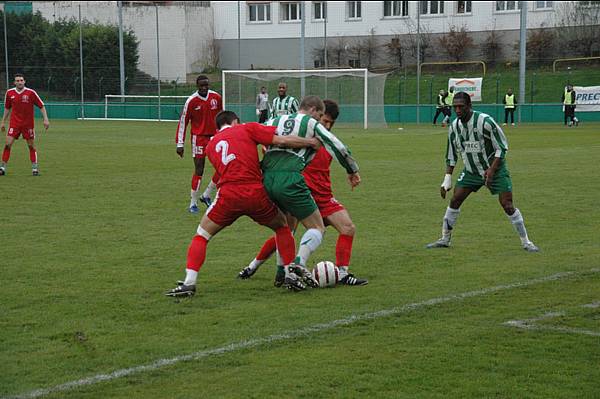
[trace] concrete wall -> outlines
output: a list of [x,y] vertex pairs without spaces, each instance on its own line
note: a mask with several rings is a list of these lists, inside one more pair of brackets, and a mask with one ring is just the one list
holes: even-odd
[[[195,2],[183,3],[175,2],[171,5],[162,5],[158,6],[159,20],[159,35],[161,80],[166,81],[177,80],[185,83],[187,73],[198,72],[206,63],[206,44],[212,37],[212,9],[208,7],[200,7]],[[123,6],[123,21],[124,29],[132,30],[139,41],[139,69],[153,77],[157,77],[156,24],[155,6],[150,5]],[[78,18],[79,5],[81,5],[82,19],[103,24],[118,25],[118,9],[116,1],[59,1],[47,2],[33,2],[33,12],[39,11],[43,17],[51,21],[62,19]],[[119,61],[115,60],[117,67]]]

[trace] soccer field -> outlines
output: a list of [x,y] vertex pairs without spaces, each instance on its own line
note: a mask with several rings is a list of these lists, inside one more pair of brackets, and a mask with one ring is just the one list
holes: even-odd
[[[236,280],[270,232],[244,218],[211,240],[195,298],[177,302],[162,294],[183,276],[187,247],[200,218],[187,212],[192,163],[188,146],[183,161],[175,154],[174,123],[54,121],[47,134],[39,133],[40,177],[32,177],[24,141],[16,142],[6,176],[0,177],[0,282],[0,397],[89,398],[282,398],[376,397],[437,398],[591,398],[600,396],[600,189],[595,171],[600,152],[600,124],[583,124],[577,128],[541,124],[505,129],[509,141],[508,166],[512,174],[515,204],[523,213],[530,237],[543,252],[526,253],[496,199],[485,188],[465,201],[449,249],[425,250],[425,244],[438,238],[447,201],[440,198],[439,187],[443,177],[447,130],[438,127],[409,125],[382,130],[339,129],[336,134],[349,145],[361,168],[363,184],[351,192],[338,165],[332,165],[335,196],[348,208],[357,227],[351,271],[370,280],[367,286],[309,290],[297,293],[273,287],[274,263],[270,260],[251,280]],[[333,260],[337,232],[330,229],[312,261]]]

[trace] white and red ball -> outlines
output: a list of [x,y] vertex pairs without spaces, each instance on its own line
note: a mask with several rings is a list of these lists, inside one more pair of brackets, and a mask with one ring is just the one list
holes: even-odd
[[317,263],[312,272],[314,278],[318,283],[320,288],[332,287],[336,285],[339,279],[339,269],[333,262],[329,261],[322,261]]

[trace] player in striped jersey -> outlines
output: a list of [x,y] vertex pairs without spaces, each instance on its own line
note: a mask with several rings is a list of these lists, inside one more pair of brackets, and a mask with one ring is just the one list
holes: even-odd
[[487,114],[472,110],[470,97],[467,93],[461,92],[456,94],[452,104],[458,117],[450,124],[446,155],[447,170],[440,191],[442,198],[446,198],[446,193],[450,190],[452,173],[457,162],[459,152],[463,160],[464,168],[457,181],[453,196],[447,209],[443,221],[442,236],[439,240],[427,245],[427,248],[449,247],[453,228],[457,220],[461,205],[471,192],[475,192],[485,184],[493,195],[499,194],[499,202],[519,235],[524,249],[529,252],[539,252],[538,248],[528,237],[521,212],[513,206],[512,195],[512,183],[505,159],[508,148],[507,139],[499,125]]
[[[307,230],[302,237],[296,260],[307,283],[314,286],[316,283],[306,268],[307,258],[320,246],[325,228],[323,219],[302,174],[303,170],[315,155],[316,150],[311,148],[304,148],[296,150],[288,149],[270,145],[263,159],[262,164],[265,188],[271,199],[285,212],[292,215],[302,223]],[[324,102],[316,96],[308,96],[303,99],[298,114],[284,115],[268,121],[268,125],[277,126],[276,134],[284,136],[293,135],[309,138],[315,137],[320,140],[327,150],[347,171],[349,183],[353,189],[361,182],[358,166],[347,147],[330,132],[318,122],[324,111]],[[280,275],[284,272],[283,268],[277,268]],[[283,265],[278,258],[278,266]]]
[[278,91],[279,97],[276,97],[273,101],[271,111],[271,118],[275,118],[282,115],[287,115],[297,113],[299,106],[298,101],[296,98],[287,95],[287,84],[283,82],[279,82]]

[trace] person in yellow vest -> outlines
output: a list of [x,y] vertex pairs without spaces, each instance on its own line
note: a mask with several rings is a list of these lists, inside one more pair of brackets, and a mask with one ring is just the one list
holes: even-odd
[[516,108],[517,101],[513,92],[513,88],[509,88],[506,93],[504,97],[503,102],[505,110],[505,120],[503,125],[508,125],[508,117],[510,114],[511,124],[513,126],[515,126],[514,119],[514,112]]
[[[436,112],[433,119],[433,125],[435,126],[437,122],[437,119],[440,114],[445,116],[446,112],[444,108],[446,107],[445,99],[447,95],[444,89],[441,89],[437,97]],[[445,126],[443,122],[441,126]]]
[[445,127],[450,121],[452,114],[451,108],[453,103],[454,93],[454,86],[451,86],[446,96],[445,101],[446,106],[444,108],[444,114],[446,115],[442,123],[442,127]]
[[[576,99],[576,94],[571,84],[568,84],[566,87],[561,99],[562,104],[563,102],[564,114],[564,125],[570,127],[573,125],[578,126],[579,120],[575,117]],[[567,125],[568,118],[570,118],[570,120]]]

